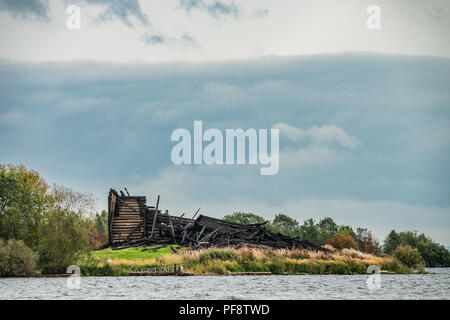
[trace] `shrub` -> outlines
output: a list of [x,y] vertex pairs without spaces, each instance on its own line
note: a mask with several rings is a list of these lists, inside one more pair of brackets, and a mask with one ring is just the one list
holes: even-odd
[[226,260],[234,260],[238,259],[236,253],[230,250],[210,250],[212,251],[207,251],[201,254],[199,258],[201,263],[207,260],[218,259],[216,260],[221,260],[225,261]]
[[38,258],[37,254],[30,249],[25,245],[23,241],[19,240],[13,240],[13,239],[6,241],[0,239],[0,276],[29,276],[37,273],[36,266]]
[[342,254],[348,257],[355,258],[364,259],[368,259],[374,257],[370,254],[366,254],[357,250],[350,248],[345,248],[341,250],[341,252]]
[[419,268],[423,266],[423,259],[419,251],[415,248],[410,247],[412,246],[406,245],[407,246],[400,245],[393,251],[392,255],[402,263],[407,266],[413,268]]
[[76,264],[79,259],[90,252],[89,242],[83,228],[83,219],[73,212],[59,208],[55,208],[44,215],[39,230],[40,237],[39,244],[39,263],[44,273],[65,273],[68,266]]
[[355,241],[352,236],[339,233],[340,234],[337,234],[333,237],[327,240],[327,244],[328,244],[335,248],[339,250],[346,248],[349,248],[358,249],[358,247]]
[[285,265],[283,260],[278,258],[274,258],[268,267],[271,273],[276,274],[284,274],[285,272]]
[[327,264],[325,267],[325,272],[329,274],[349,274],[353,273],[350,267],[344,262],[338,261],[340,262],[335,262]]
[[403,274],[407,274],[412,273],[412,269],[407,266],[401,263],[399,260],[395,259],[388,259],[386,258],[385,260],[381,262],[381,269],[384,270],[396,273]]

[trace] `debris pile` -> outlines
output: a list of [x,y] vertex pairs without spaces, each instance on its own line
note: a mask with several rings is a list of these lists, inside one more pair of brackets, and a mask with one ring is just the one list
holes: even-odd
[[245,246],[252,246],[274,248],[297,248],[328,252],[330,251],[308,241],[297,238],[291,238],[281,234],[269,231],[264,225],[268,222],[257,224],[240,224],[203,215],[200,215],[195,219],[200,209],[190,218],[169,215],[167,209],[163,214],[159,208],[159,195],[155,207],[146,205],[146,198],[126,195],[121,190],[120,195],[111,188],[108,199],[108,214],[109,241],[108,245],[114,249],[119,249],[142,246],[157,246],[161,247],[171,244],[176,244],[181,247],[189,247],[196,249],[204,247]]

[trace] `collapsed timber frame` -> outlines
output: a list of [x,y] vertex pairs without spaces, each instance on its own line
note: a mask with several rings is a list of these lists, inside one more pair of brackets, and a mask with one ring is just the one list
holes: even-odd
[[146,197],[125,195],[121,190],[119,195],[116,190],[110,189],[108,200],[108,216],[109,246],[115,249],[143,246],[151,246],[175,244],[181,247],[190,247],[194,249],[213,246],[217,247],[234,246],[252,246],[274,248],[296,248],[328,252],[330,251],[308,241],[297,238],[291,238],[281,234],[272,232],[264,226],[268,222],[257,224],[241,224],[206,216],[201,214],[195,219],[200,209],[190,218],[169,215],[167,209],[163,214],[159,207],[159,195],[156,202],[156,206],[147,206]]

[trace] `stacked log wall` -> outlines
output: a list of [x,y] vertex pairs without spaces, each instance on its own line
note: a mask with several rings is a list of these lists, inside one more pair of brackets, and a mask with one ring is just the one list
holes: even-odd
[[140,239],[144,237],[144,223],[143,218],[146,211],[146,201],[145,197],[120,197],[116,195],[115,207],[111,214],[112,223],[111,224],[110,243],[112,244],[124,241]]

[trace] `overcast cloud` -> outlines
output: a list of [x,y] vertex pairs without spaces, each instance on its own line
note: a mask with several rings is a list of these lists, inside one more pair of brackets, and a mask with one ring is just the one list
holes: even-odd
[[[150,202],[158,192],[162,195],[162,204],[178,213],[196,207],[206,208],[204,213],[219,216],[234,210],[249,210],[270,217],[282,211],[302,221],[311,216],[335,215],[343,223],[367,222],[369,227],[377,221],[377,234],[381,236],[406,219],[408,210],[415,215],[422,214],[421,219],[411,217],[408,227],[438,235],[441,242],[450,243],[449,235],[441,229],[449,227],[450,199],[450,151],[449,106],[450,60],[441,58],[346,54],[315,57],[264,58],[250,61],[204,64],[178,63],[163,65],[118,65],[87,62],[32,64],[2,62],[1,66],[0,135],[1,163],[22,163],[39,171],[49,180],[81,190],[94,192],[101,207],[105,207],[108,187],[127,188],[132,192],[151,196]],[[171,132],[178,127],[193,130],[193,120],[203,120],[203,128],[280,128],[280,170],[276,176],[259,176],[259,166],[176,166],[171,163],[170,152],[174,144],[170,140]],[[317,203],[317,209],[311,210],[311,203]]]
[[[339,224],[368,227],[381,239],[392,229],[424,232],[450,246],[450,124],[450,41],[450,3],[446,0],[380,0],[376,3],[381,9],[381,29],[377,31],[367,29],[367,6],[375,4],[368,0],[335,1],[331,0],[166,0],[154,1],[132,0],[120,1],[90,0],[18,1],[0,0],[0,163],[21,163],[40,172],[47,180],[79,190],[93,192],[99,201],[99,209],[105,208],[108,188],[127,188],[131,193],[149,196],[149,203],[153,203],[157,194],[161,194],[161,206],[175,214],[192,213],[200,206],[203,213],[219,217],[234,211],[250,211],[270,218],[281,211],[298,219],[333,217]],[[193,130],[193,120],[202,120],[204,129],[280,128],[280,166],[277,176],[260,176],[260,166],[174,166],[170,159],[172,130],[179,128]],[[81,11],[81,30],[70,30],[66,27],[67,5],[78,4]]]

